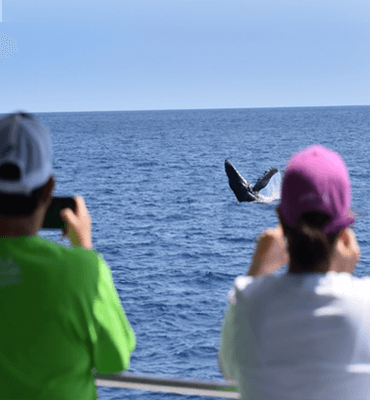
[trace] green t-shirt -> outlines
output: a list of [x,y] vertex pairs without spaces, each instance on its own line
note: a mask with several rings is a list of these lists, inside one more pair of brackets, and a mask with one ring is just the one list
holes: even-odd
[[65,400],[91,400],[97,397],[94,379],[90,369],[95,368],[100,373],[115,373],[128,368],[131,352],[136,345],[134,333],[127,319],[114,286],[109,268],[101,257],[96,252],[79,247],[65,247],[37,236],[29,236],[18,238],[0,238],[0,399]]

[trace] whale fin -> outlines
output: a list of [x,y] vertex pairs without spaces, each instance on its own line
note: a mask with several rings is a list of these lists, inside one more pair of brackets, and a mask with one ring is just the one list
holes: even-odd
[[229,180],[229,186],[233,191],[239,202],[247,201],[248,202],[255,201],[257,197],[253,192],[252,185],[246,181],[229,161],[225,159],[225,170]]
[[270,180],[278,171],[279,170],[275,167],[271,167],[269,170],[265,171],[265,172],[257,181],[252,190],[257,192],[261,190],[267,186]]

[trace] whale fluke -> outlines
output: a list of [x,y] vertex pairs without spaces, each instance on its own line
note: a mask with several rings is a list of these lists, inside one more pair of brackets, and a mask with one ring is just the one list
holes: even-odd
[[273,167],[268,170],[258,179],[256,183],[253,187],[249,182],[245,180],[230,162],[226,158],[225,163],[225,170],[229,180],[229,186],[233,191],[239,202],[250,202],[255,201],[259,199],[259,191],[268,185],[269,182],[273,175],[275,175],[278,171],[277,167]]
[[265,171],[265,172],[257,181],[253,188],[253,191],[259,191],[266,187],[273,175],[275,175],[278,171],[279,170],[275,167],[271,167],[269,170]]
[[253,192],[253,189],[250,183],[248,183],[228,160],[225,160],[225,170],[229,180],[229,186],[233,191],[239,202],[248,201],[248,202],[255,201],[256,197]]

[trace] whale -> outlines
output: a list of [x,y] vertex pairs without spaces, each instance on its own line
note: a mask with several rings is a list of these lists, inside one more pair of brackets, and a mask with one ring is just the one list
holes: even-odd
[[231,163],[227,158],[225,161],[225,171],[228,177],[230,187],[234,193],[236,197],[239,202],[252,202],[257,201],[262,199],[259,191],[266,187],[271,179],[278,171],[277,167],[272,167],[266,171],[264,173],[257,181],[253,187],[247,180],[245,180],[242,176]]

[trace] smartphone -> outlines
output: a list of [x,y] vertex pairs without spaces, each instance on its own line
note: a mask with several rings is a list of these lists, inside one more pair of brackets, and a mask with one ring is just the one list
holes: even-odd
[[74,197],[53,197],[50,205],[46,213],[44,221],[42,228],[47,229],[64,229],[64,223],[60,216],[60,211],[65,208],[70,208],[74,212],[76,212],[76,203]]

